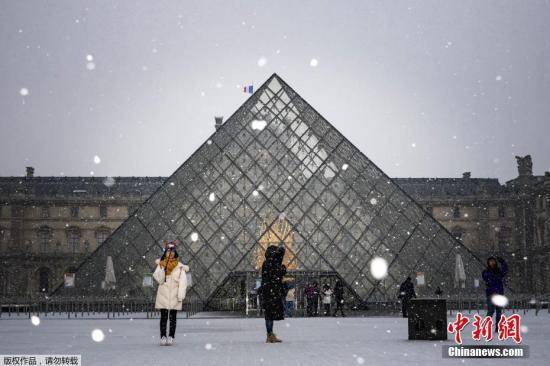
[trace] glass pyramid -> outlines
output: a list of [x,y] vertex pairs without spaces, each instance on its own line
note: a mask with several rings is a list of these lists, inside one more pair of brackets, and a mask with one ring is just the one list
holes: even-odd
[[[455,259],[459,253],[464,264],[467,291],[473,291],[475,279],[480,277],[483,265],[468,249],[455,239],[421,207],[278,76],[274,74],[95,251],[77,268],[74,288],[58,287],[53,295],[112,296],[153,296],[155,288],[143,286],[144,276],[154,270],[154,261],[162,254],[162,240],[178,240],[180,259],[191,267],[193,285],[188,292],[191,297],[207,303],[234,273],[254,272],[259,268],[266,247],[284,241],[288,250],[284,261],[291,273],[334,272],[358,300],[371,302],[394,300],[400,283],[407,277],[423,276],[426,284],[418,290],[430,295],[438,285],[448,294],[458,291],[455,282]],[[370,261],[381,256],[388,264],[388,276],[379,281],[370,274]],[[113,259],[116,285],[105,286],[107,256]]]

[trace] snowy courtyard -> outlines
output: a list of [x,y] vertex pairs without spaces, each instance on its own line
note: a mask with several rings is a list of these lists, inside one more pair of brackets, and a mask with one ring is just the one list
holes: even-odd
[[[414,365],[467,364],[474,365],[546,365],[550,356],[550,351],[546,337],[550,322],[550,315],[546,312],[535,316],[532,312],[522,317],[524,327],[523,344],[530,347],[528,359],[442,359],[442,345],[454,345],[451,334],[448,341],[407,341],[407,319],[394,317],[334,318],[292,318],[276,323],[275,332],[285,341],[280,344],[265,344],[264,319],[212,318],[178,319],[176,343],[173,347],[159,347],[158,319],[54,319],[42,318],[39,325],[33,325],[29,319],[0,319],[0,354],[82,354],[82,365],[165,365],[172,364],[215,365],[395,365],[399,364]],[[101,342],[93,341],[91,332],[99,328],[105,336]],[[464,344],[472,344],[471,331],[463,332]]]

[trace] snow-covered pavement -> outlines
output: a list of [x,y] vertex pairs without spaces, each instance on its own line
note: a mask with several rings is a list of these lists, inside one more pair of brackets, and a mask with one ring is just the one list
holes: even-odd
[[[158,344],[158,319],[52,319],[42,318],[38,326],[33,325],[29,319],[0,319],[0,354],[81,354],[83,365],[259,365],[415,365],[463,365],[547,365],[550,358],[550,347],[547,339],[550,334],[550,315],[546,312],[536,316],[532,313],[522,318],[522,324],[527,326],[523,344],[530,345],[530,357],[526,359],[442,359],[441,345],[453,345],[452,334],[447,342],[431,341],[407,341],[407,319],[394,317],[340,318],[292,318],[276,323],[275,332],[285,341],[280,344],[266,344],[263,319],[179,319],[175,346],[162,348]],[[103,342],[95,342],[91,336],[93,329],[101,329],[105,336]],[[464,344],[474,343],[470,338],[471,329],[463,334]]]

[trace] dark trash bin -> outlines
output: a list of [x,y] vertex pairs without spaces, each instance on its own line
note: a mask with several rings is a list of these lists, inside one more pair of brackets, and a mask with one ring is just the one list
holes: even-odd
[[412,299],[409,301],[408,314],[408,336],[409,340],[447,340],[447,321],[446,300],[442,299]]

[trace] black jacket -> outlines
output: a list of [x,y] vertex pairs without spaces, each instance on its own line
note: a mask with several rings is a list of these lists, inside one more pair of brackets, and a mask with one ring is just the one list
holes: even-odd
[[262,307],[265,311],[265,320],[284,320],[284,301],[286,294],[286,287],[283,283],[283,277],[286,273],[286,267],[282,263],[285,251],[284,247],[269,246],[266,250],[266,258],[262,266],[262,284],[260,290]]
[[337,282],[334,289],[334,293],[336,302],[340,302],[343,300],[344,292],[344,288],[342,283],[341,282]]
[[414,286],[412,282],[413,281],[407,280],[401,284],[399,291],[400,291],[398,298],[406,300],[410,300],[412,298],[416,298],[416,295],[414,290]]

